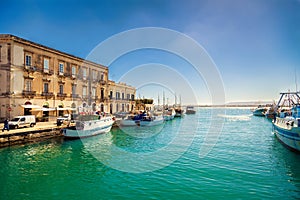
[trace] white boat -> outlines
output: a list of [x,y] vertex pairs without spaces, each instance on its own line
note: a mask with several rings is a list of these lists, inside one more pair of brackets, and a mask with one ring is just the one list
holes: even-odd
[[254,116],[265,116],[265,114],[267,110],[268,109],[259,105],[258,107],[252,110]]
[[186,114],[194,114],[197,112],[195,111],[193,106],[187,106],[186,110]]
[[119,120],[118,125],[121,126],[139,126],[140,124],[140,120],[143,119],[144,116],[146,116],[146,113],[144,112],[136,115],[127,115],[127,117],[125,119]]
[[287,92],[289,93],[281,93],[282,95],[281,99],[284,95],[291,95],[297,100],[291,101],[295,103],[294,104],[290,112],[288,109],[286,112],[280,112],[280,115],[272,122],[273,126],[273,131],[276,136],[279,140],[282,143],[290,149],[296,151],[300,151],[300,100],[299,93],[295,92],[296,93]]
[[164,117],[161,115],[157,115],[159,116],[148,116],[142,117],[144,118],[140,120],[140,126],[151,126],[160,125],[164,123]]
[[174,118],[176,114],[175,109],[171,108],[172,109],[165,110],[164,115],[165,116],[163,116],[165,121],[168,121],[174,119]]
[[84,119],[76,120],[76,126],[64,129],[63,131],[64,137],[72,139],[73,138],[79,138],[88,137],[104,133],[106,133],[110,131],[114,122],[113,118],[110,116],[104,116],[92,115],[94,116],[84,117]]

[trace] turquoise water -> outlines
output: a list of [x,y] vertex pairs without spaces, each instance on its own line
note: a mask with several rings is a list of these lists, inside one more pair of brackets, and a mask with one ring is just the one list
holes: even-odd
[[[196,115],[188,115],[181,119],[176,119],[167,123],[162,127],[151,128],[147,129],[140,127],[123,130],[113,128],[110,133],[82,140],[65,141],[61,139],[56,139],[46,142],[0,149],[0,189],[1,199],[141,199],[271,199],[300,199],[300,155],[291,152],[281,145],[271,132],[271,123],[264,118],[252,116],[248,109],[226,109],[226,114],[213,117],[213,119],[223,119],[225,123],[221,134],[212,150],[203,158],[199,158],[200,148],[203,144],[211,119],[211,109],[199,109]],[[154,162],[142,161],[139,156],[133,157],[123,157],[119,155],[109,157],[110,152],[112,146],[122,149],[126,152],[136,153],[135,155],[157,152],[170,145],[181,132],[180,141],[185,145],[175,144],[173,149],[168,149],[166,157],[161,157]],[[133,170],[154,168],[169,159],[168,155],[178,157],[175,161],[154,171],[150,171],[143,173],[128,173],[126,169]],[[120,167],[120,171],[106,166],[111,162],[115,168]],[[103,164],[99,160],[108,162]],[[132,166],[128,167],[128,163],[132,163]]]

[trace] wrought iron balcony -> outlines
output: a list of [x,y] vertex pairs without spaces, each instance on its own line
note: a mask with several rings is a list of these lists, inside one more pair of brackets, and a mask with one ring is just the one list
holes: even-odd
[[66,93],[58,93],[57,96],[58,97],[64,98],[68,96],[67,95]]
[[45,98],[50,98],[54,96],[55,95],[51,92],[43,92],[42,91],[41,96],[47,97]]
[[106,81],[104,80],[99,80],[99,83],[103,85],[107,84],[106,83]]
[[35,96],[36,95],[36,91],[31,91],[23,90],[22,93],[23,96]]

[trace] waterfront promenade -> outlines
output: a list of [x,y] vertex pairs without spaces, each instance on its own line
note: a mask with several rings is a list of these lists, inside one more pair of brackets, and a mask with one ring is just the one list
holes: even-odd
[[[62,132],[60,131],[64,128],[68,126],[66,125],[57,126],[55,121],[50,121],[52,122],[39,122],[33,127],[27,127],[16,129],[10,129],[9,131],[5,130],[0,132],[0,148],[3,147],[15,145],[22,144],[39,141],[49,139],[54,137],[58,137],[62,136]],[[3,129],[3,125],[1,125],[1,130]]]

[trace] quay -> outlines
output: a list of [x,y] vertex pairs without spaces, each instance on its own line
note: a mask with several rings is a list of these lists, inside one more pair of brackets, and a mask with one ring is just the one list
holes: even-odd
[[3,126],[1,126],[0,139],[0,148],[9,146],[18,145],[42,141],[57,137],[63,137],[62,130],[62,129],[67,127],[67,125],[65,125],[57,126],[55,122],[39,122],[33,127],[28,127],[16,129],[11,129],[8,131],[6,130],[5,129],[3,133],[2,130]]

